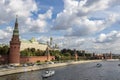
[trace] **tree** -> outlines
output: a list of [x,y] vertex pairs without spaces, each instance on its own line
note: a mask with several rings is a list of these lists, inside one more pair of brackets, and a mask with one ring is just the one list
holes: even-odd
[[0,54],[3,55],[8,55],[9,53],[9,47],[6,45],[2,47],[0,47]]
[[43,56],[44,55],[44,51],[42,51],[38,49],[37,50],[34,48],[28,48],[24,50],[23,50],[19,53],[21,53],[21,56]]
[[35,48],[31,48],[30,50],[31,52],[35,52],[36,51]]
[[69,57],[72,55],[68,52],[64,54],[64,56]]

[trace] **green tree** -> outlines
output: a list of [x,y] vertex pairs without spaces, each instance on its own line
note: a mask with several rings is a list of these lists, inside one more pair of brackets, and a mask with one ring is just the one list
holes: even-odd
[[21,56],[43,56],[44,55],[44,51],[42,51],[38,49],[37,50],[34,48],[28,48],[24,50],[23,50],[19,53],[21,53]]
[[8,55],[9,53],[9,47],[6,45],[2,47],[0,47],[0,55]]

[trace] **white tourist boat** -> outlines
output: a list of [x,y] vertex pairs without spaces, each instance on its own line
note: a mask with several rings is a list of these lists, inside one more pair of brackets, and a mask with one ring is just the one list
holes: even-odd
[[97,67],[101,67],[103,65],[99,63],[95,66]]
[[53,70],[48,70],[46,71],[42,74],[43,79],[44,78],[46,78],[54,75],[55,73],[55,71]]
[[120,64],[117,65],[120,66]]

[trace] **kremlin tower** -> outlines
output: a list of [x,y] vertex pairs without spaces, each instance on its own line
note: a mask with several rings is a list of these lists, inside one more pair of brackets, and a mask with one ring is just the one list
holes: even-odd
[[19,65],[20,63],[20,42],[21,44],[19,37],[19,31],[18,27],[17,16],[16,19],[15,24],[12,37],[10,43],[10,47],[9,60],[9,64],[15,65]]

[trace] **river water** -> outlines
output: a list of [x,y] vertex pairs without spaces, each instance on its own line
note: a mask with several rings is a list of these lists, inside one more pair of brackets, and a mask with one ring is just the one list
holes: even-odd
[[51,69],[55,70],[55,75],[51,77],[44,79],[42,79],[41,74],[45,71],[43,70],[35,71],[22,73],[9,75],[0,77],[0,80],[120,80],[120,66],[117,65],[120,63],[119,61],[101,61],[103,62],[98,62],[102,64],[102,66],[98,68],[99,67],[96,67],[97,62],[89,63],[79,64],[66,66],[54,68]]

